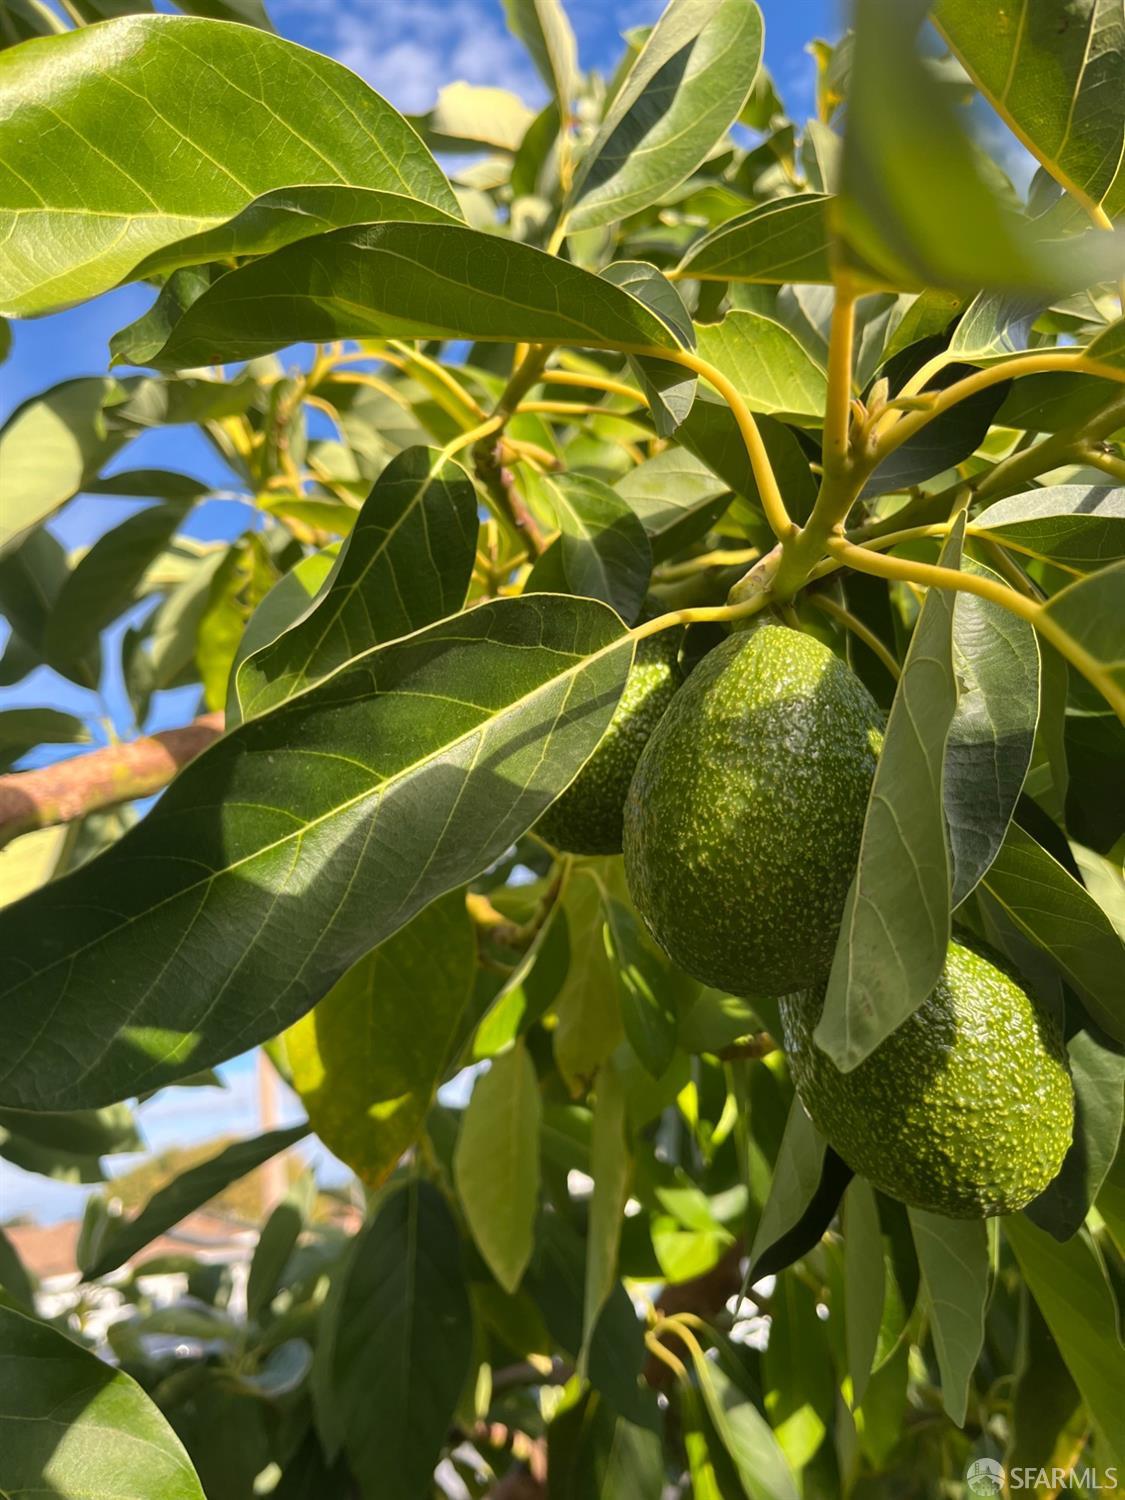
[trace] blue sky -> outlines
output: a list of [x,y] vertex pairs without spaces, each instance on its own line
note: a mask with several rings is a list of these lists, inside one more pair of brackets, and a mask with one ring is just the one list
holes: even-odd
[[[544,99],[543,89],[524,50],[506,31],[499,0],[284,0],[270,8],[281,34],[332,55],[356,71],[405,113],[424,112],[444,84],[460,79],[515,89],[534,105]],[[13,353],[0,370],[0,423],[22,402],[64,379],[105,372],[110,335],[145,310],[154,296],[150,289],[128,286],[71,311],[14,325]],[[143,1106],[142,1119],[151,1144],[189,1143],[221,1133],[252,1133],[255,1123],[253,1071],[248,1057],[224,1068],[230,1090],[173,1090]],[[766,61],[793,116],[800,119],[812,109],[815,69],[803,46],[811,36],[837,36],[843,25],[838,0],[762,0],[766,24]],[[609,72],[620,54],[620,32],[656,20],[662,0],[567,0],[584,67]],[[161,466],[185,471],[220,487],[229,481],[223,466],[203,439],[185,428],[147,434],[133,443],[116,467]],[[48,1220],[77,1213],[88,1189],[44,1182],[0,1161],[0,1218],[29,1210]],[[78,497],[51,525],[67,546],[85,545],[128,513],[128,502]],[[85,716],[101,712],[96,697],[66,684],[44,668],[1,696],[2,704],[53,704]],[[196,509],[188,529],[203,539],[232,536],[245,525],[245,513],[231,503],[213,502]],[[182,722],[193,711],[194,691],[165,696],[155,711],[154,725]],[[114,647],[109,644],[107,698],[118,719],[123,695],[114,679]],[[297,1118],[298,1106],[288,1098],[286,1117]]]

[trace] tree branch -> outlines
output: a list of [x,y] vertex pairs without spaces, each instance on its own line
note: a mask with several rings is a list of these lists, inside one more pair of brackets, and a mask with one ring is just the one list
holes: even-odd
[[187,725],[91,752],[44,768],[0,776],[0,847],[27,831],[72,822],[88,814],[157,793],[168,784],[180,768],[213,743],[223,733],[224,717],[221,711],[202,715]]

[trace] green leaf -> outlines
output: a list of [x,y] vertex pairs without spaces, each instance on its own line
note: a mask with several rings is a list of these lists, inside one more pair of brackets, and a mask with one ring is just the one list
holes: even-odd
[[1118,562],[1072,584],[1048,600],[1042,618],[1048,640],[1059,647],[1064,639],[1069,643],[1068,657],[1072,662],[1077,654],[1087,665],[1087,675],[1095,678],[1097,687],[1125,723],[1125,608],[1125,561]]
[[[14,1106],[65,1108],[108,1102],[187,1075],[275,1034],[306,1011],[359,958],[436,897],[480,872],[530,826],[577,772],[605,732],[631,663],[634,645],[611,610],[590,600],[529,596],[495,601],[359,656],[316,687],[235,729],[184,770],[146,818],[96,860],[0,914],[0,1053],[6,1062],[0,1097]],[[75,1044],[62,1056],[42,1026],[44,1009]],[[167,962],[154,974],[150,951],[164,951]]]
[[153,1195],[138,1214],[126,1223],[119,1223],[96,1248],[97,1254],[89,1261],[79,1262],[85,1280],[93,1281],[123,1265],[138,1252],[236,1181],[304,1138],[309,1132],[308,1121],[233,1143],[183,1173]]
[[46,1493],[64,1500],[80,1500],[95,1494],[105,1500],[203,1500],[204,1492],[181,1443],[157,1407],[134,1380],[51,1327],[0,1306],[0,1342],[4,1350],[0,1391],[0,1492],[14,1497]]
[[100,1158],[95,1155],[72,1153],[53,1146],[44,1146],[0,1125],[0,1157],[27,1172],[43,1176],[55,1181],[76,1184],[100,1183],[106,1179]]
[[648,537],[655,563],[663,562],[710,529],[730,504],[729,487],[714,475],[705,463],[684,448],[671,447],[631,469],[614,486],[640,520]]
[[676,275],[695,279],[773,284],[798,283],[830,283],[832,279],[829,254],[828,196],[821,194],[802,194],[769,201],[727,220],[688,248]]
[[473,1339],[471,1306],[465,1284],[457,1227],[439,1191],[430,1184],[414,1180],[384,1199],[374,1220],[358,1241],[341,1303],[333,1353],[333,1386],[351,1465],[364,1491],[385,1500],[415,1500],[428,1489],[460,1393],[469,1373]]
[[[1120,174],[1121,143],[1125,128],[1125,21],[1113,0],[1079,0],[1066,8],[1064,25],[1058,7],[1049,0],[1028,0],[1017,9],[980,7],[971,0],[942,0],[934,7],[937,26],[986,99],[1058,183],[1088,206],[1103,204]],[[1111,195],[1119,212],[1120,187]]]
[[571,1092],[578,1094],[590,1085],[599,1066],[609,1057],[622,1038],[622,1025],[616,1001],[616,970],[607,944],[605,910],[610,895],[597,865],[575,866],[564,891],[561,914],[565,918],[569,944],[569,967],[555,1005],[557,1023],[553,1036],[553,1052],[558,1069]]
[[[998,852],[1026,778],[1031,759],[1039,710],[1039,658],[1035,628],[998,604],[966,592],[956,594],[953,622],[953,667],[957,688],[957,705],[949,728],[942,781],[942,798],[948,834],[953,907],[957,907],[974,890]],[[972,559],[961,559],[965,572],[996,577]]]
[[31,707],[0,710],[0,770],[6,770],[27,751],[41,744],[72,744],[89,743],[91,737],[83,722],[74,716],[52,708]]
[[[958,704],[953,652],[955,593],[931,588],[915,627],[891,710],[866,813],[857,871],[848,895],[821,1018],[815,1032],[816,1042],[844,1072],[855,1067],[920,1006],[932,990],[944,965],[951,933],[950,856],[943,801],[943,768],[946,743]],[[941,554],[943,565],[957,567],[960,562],[963,520],[950,534]]]
[[269,1309],[278,1289],[279,1283],[304,1227],[304,1216],[294,1197],[288,1196],[273,1209],[261,1230],[249,1270],[246,1295],[248,1318],[257,1319]]
[[[90,378],[65,382],[19,406],[0,431],[0,470],[4,477],[4,502],[0,516],[0,549],[7,548],[56,511],[79,491],[85,478],[96,472],[127,440],[124,434],[107,432],[103,415],[106,404],[121,391],[117,382],[107,378]],[[0,74],[9,56],[0,54]]]
[[652,1427],[636,1425],[617,1414],[596,1390],[586,1392],[576,1403],[559,1411],[548,1427],[548,1460],[552,1500],[587,1500],[594,1495],[600,1500],[661,1500],[665,1481],[665,1467],[661,1434]]
[[491,1061],[487,1071],[478,1077],[461,1123],[453,1161],[454,1181],[474,1239],[492,1273],[507,1292],[516,1292],[532,1254],[539,1188],[539,1135],[542,1109],[539,1084],[533,1061],[520,1041]]
[[[306,614],[314,602],[319,602],[343,544],[335,542],[303,558],[277,581],[262,600],[246,624],[231,671],[231,684],[238,685],[240,667],[247,658],[269,646]],[[228,727],[241,720],[242,714],[237,692],[231,691],[227,702]]]
[[617,92],[592,144],[582,159],[564,208],[571,232],[613,223],[655,202],[686,179],[704,159],[737,118],[751,92],[760,64],[763,34],[762,16],[754,0],[672,0],[652,31]]
[[[26,44],[0,55],[6,109],[0,113],[0,221],[3,231],[0,277],[6,287],[5,312],[25,316],[96,295],[135,273],[145,258],[191,235],[221,226],[266,192],[301,183],[369,188],[420,199],[459,219],[458,205],[441,171],[403,118],[345,67],[268,33],[201,20],[151,15],[119,19]],[[41,151],[43,133],[61,128],[66,128],[67,150],[60,154]],[[293,100],[316,98],[323,105],[293,124]],[[231,112],[231,98],[238,98],[237,121]]]
[[21,1310],[25,1310],[34,1317],[35,1311],[35,1296],[33,1282],[8,1235],[0,1227],[0,1290]]
[[142,578],[155,557],[168,545],[187,514],[184,505],[165,503],[142,510],[99,537],[74,567],[53,601],[43,646],[48,663],[67,676],[97,648],[99,634],[135,601]]
[[1022,555],[1049,560],[1087,573],[1125,557],[1125,489],[1105,486],[1061,485],[1037,489],[997,501],[974,517],[969,526],[971,535],[987,537]]
[[817,1244],[835,1212],[852,1173],[819,1135],[797,1097],[793,1097],[774,1168],[770,1189],[754,1237],[747,1280],[749,1285],[790,1265]]
[[701,1390],[707,1414],[722,1445],[732,1461],[748,1500],[797,1500],[798,1490],[784,1453],[768,1423],[748,1396],[728,1373],[721,1360],[709,1360],[696,1342],[690,1346],[695,1376]]
[[[0,606],[16,640],[30,659],[27,669],[44,661],[47,647],[47,637],[55,601],[67,583],[70,572],[66,556],[60,544],[44,526],[39,526],[6,552],[0,552]],[[97,687],[101,669],[100,650],[95,642],[94,648],[80,659],[66,663],[66,674],[81,687]]]
[[779,1275],[771,1299],[770,1340],[762,1356],[762,1380],[766,1413],[782,1450],[793,1469],[803,1468],[820,1448],[834,1421],[836,1393],[825,1328],[817,1314],[817,1294],[796,1275]]
[[1125,1042],[1125,945],[1094,898],[1032,837],[1015,822],[1009,826],[1002,847],[980,886],[1025,938],[1046,953],[1100,1027],[1119,1042]]
[[806,419],[819,423],[822,418],[827,388],[826,372],[788,328],[763,314],[739,309],[728,312],[721,323],[698,326],[698,353],[729,378],[752,411]]
[[1069,1456],[1086,1437],[1087,1419],[1081,1397],[1034,1299],[1025,1292],[1021,1300],[1017,1376],[1013,1394],[1010,1438],[1006,1461],[1007,1469],[1064,1467]]
[[63,1114],[0,1109],[0,1127],[13,1133],[45,1149],[89,1157],[142,1150],[143,1144],[132,1110],[123,1103],[98,1110],[77,1111]]
[[[689,413],[696,394],[697,378],[694,373],[675,363],[634,356],[629,362],[648,401],[649,413],[659,437],[671,437]],[[643,261],[617,261],[604,268],[600,274],[606,279],[628,291],[660,317],[684,347],[695,348],[695,333],[691,318],[675,287],[655,266]]]
[[229,261],[248,256],[262,256],[302,239],[352,225],[388,221],[444,223],[459,221],[461,216],[449,208],[397,192],[338,185],[302,185],[275,189],[260,196],[232,218],[217,227],[179,239],[147,256],[132,272],[133,280],[162,276],[187,265]]
[[1015,1215],[1003,1220],[1004,1231],[1022,1272],[1085,1403],[1093,1424],[1110,1449],[1108,1454],[1120,1462],[1125,1450],[1125,1421],[1120,1396],[1125,1374],[1125,1354],[1117,1334],[1118,1314],[1115,1297],[1097,1249],[1085,1229],[1063,1244],[1058,1242],[1023,1216]]
[[572,28],[560,0],[504,0],[504,11],[509,29],[526,47],[547,87],[551,90],[562,118],[567,119],[578,84],[578,62],[577,45]]
[[473,566],[478,525],[475,489],[463,470],[431,449],[416,447],[402,451],[380,475],[359,514],[317,603],[268,645],[244,659],[233,681],[232,708],[236,697],[241,710],[232,721],[257,715],[320,681],[362,651],[397,638],[456,611],[463,604]]
[[1058,1175],[1025,1211],[1029,1219],[1061,1241],[1071,1238],[1081,1227],[1103,1184],[1117,1151],[1125,1115],[1125,1051],[1090,1025],[1074,1033],[1067,1042],[1068,1060],[1076,1094],[1075,1135]]
[[[738,494],[760,505],[757,482],[749,462],[747,451],[732,412],[724,402],[709,399],[701,394],[677,434],[680,441],[720,479]],[[807,519],[815,502],[817,485],[809,467],[809,461],[792,429],[769,417],[758,416],[757,425],[791,515],[798,520]]]
[[[350,968],[317,1005],[285,1032],[285,1048],[296,1090],[320,1139],[372,1189],[381,1185],[420,1132],[445,1067],[453,1036],[471,993],[476,962],[475,936],[460,889],[435,901]],[[412,1000],[425,995],[426,1008],[420,1013]]]
[[669,1068],[676,1050],[681,997],[686,1001],[696,988],[691,980],[676,969],[652,941],[632,907],[610,897],[605,906],[606,928],[617,971],[619,1008],[626,1037],[642,1065],[654,1079],[662,1078]]
[[930,1309],[930,1327],[942,1380],[942,1397],[946,1412],[957,1426],[964,1426],[971,1376],[983,1348],[985,1311],[988,1297],[990,1270],[987,1229],[984,1222],[956,1220],[911,1207],[907,1210]]
[[626,1099],[620,1073],[608,1060],[599,1068],[594,1102],[591,1159],[591,1173],[594,1183],[589,1212],[583,1309],[583,1338],[581,1367],[588,1358],[595,1327],[615,1284],[622,1225],[632,1172],[632,1161],[626,1133]]
[[[942,413],[878,464],[861,490],[861,498],[870,498],[921,483],[956,466],[972,456],[985,440],[1004,398],[1004,386],[998,385],[978,392]],[[944,368],[932,382],[933,387],[939,389],[965,374],[965,366],[949,365]]]
[[844,1242],[845,1314],[847,1361],[852,1384],[852,1409],[863,1401],[876,1356],[883,1314],[885,1283],[881,1231],[875,1191],[865,1179],[852,1180],[844,1196],[842,1210]]
[[601,480],[582,474],[538,475],[535,488],[545,505],[552,509],[561,534],[536,563],[526,583],[525,592],[563,592],[598,599],[612,606],[627,623],[634,623],[641,610],[652,570],[652,554],[644,529],[625,499]]
[[1110,237],[1097,229],[1064,241],[1043,239],[1043,230],[1002,203],[982,169],[980,157],[961,127],[949,92],[917,53],[916,34],[928,8],[924,0],[859,0],[855,13],[856,36],[848,94],[841,192],[834,204],[835,224],[861,277],[877,285],[947,287],[977,292],[981,289],[1056,291],[1076,290],[1113,274],[1121,253]]
[[[662,320],[612,283],[532,247],[453,225],[388,223],[347,229],[301,241],[223,276],[189,306],[159,351],[144,340],[139,351],[142,361],[171,369],[256,357],[300,340],[328,341],[342,337],[468,338],[499,342],[544,341],[603,347],[645,345],[673,349],[677,342]],[[131,363],[136,351],[115,340],[115,359]]]

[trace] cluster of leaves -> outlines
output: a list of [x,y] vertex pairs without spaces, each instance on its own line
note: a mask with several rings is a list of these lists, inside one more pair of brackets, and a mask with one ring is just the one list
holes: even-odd
[[[0,1490],[35,1487],[108,1496],[480,1495],[545,1454],[552,1497],[787,1497],[904,1492],[937,1496],[980,1454],[1036,1469],[1125,1458],[1117,1300],[1125,1254],[1123,756],[1125,629],[1125,353],[1114,221],[1125,208],[1125,28],[1088,0],[1060,33],[1044,0],[1013,30],[1004,5],[942,0],[920,52],[924,4],[862,0],[854,36],[816,47],[818,118],[793,122],[761,64],[762,19],[753,0],[675,0],[607,80],[580,73],[570,25],[554,0],[507,0],[550,96],[538,114],[504,91],[452,85],[429,114],[408,122],[342,67],[259,30],[196,17],[132,16],[68,31],[28,0],[3,8],[15,45],[0,55],[0,277],[8,316],[36,315],[134,279],[160,288],[151,310],[112,341],[117,375],[67,382],[22,405],[1,431],[0,601],[10,625],[0,684],[45,665],[92,695],[89,719],[26,707],[0,713],[5,760],[91,737],[111,639],[138,730],[177,686],[226,714],[227,732],[133,828],[129,807],[15,841],[0,866],[0,1154],[28,1169],[98,1181],[103,1156],[138,1144],[126,1100],[185,1082],[260,1042],[300,1095],[309,1124],[231,1145],[158,1190],[132,1219],[94,1200],[79,1250],[85,1280],[112,1275],[179,1219],[313,1129],[368,1188],[367,1221],[354,1237],[315,1221],[299,1184],[264,1224],[245,1288],[231,1268],[177,1262],[187,1295],[167,1309],[127,1270],[111,1369],[35,1314],[27,1273],[0,1236]],[[685,665],[709,649],[779,528],[772,482],[801,533],[780,564],[804,569],[776,608],[847,658],[888,713],[887,731],[820,1035],[841,1064],[867,1056],[933,988],[954,920],[999,947],[1064,1020],[1079,1106],[1075,1145],[1052,1188],[1000,1228],[905,1209],[848,1172],[794,1101],[771,1003],[705,991],[652,946],[615,860],[559,858],[532,830],[598,745],[630,667],[636,622],[662,612],[686,622]],[[231,543],[199,544],[190,520],[212,490],[185,474],[122,466],[139,434],[191,424],[225,463],[246,527]],[[1041,162],[1025,205],[957,118],[979,90]],[[50,521],[77,494],[149,500],[80,555],[66,555]],[[821,525],[848,480],[846,554]],[[247,5],[181,7],[263,22]],[[434,151],[467,159],[447,180]]]

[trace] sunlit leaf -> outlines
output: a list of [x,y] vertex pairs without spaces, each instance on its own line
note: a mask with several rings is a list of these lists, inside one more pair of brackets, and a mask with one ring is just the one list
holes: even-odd
[[690,247],[678,269],[678,274],[701,280],[758,282],[763,283],[826,283],[832,281],[829,259],[830,236],[827,215],[828,198],[821,194],[804,194],[770,201],[726,221]]
[[763,31],[762,16],[754,0],[673,0],[650,34],[613,100],[594,140],[584,155],[565,206],[571,231],[588,229],[616,221],[652,203],[689,176],[737,117],[750,93],[760,64]]
[[[5,241],[0,266],[6,312],[27,315],[97,294],[132,274],[141,261],[169,244],[226,222],[270,189],[317,182],[382,190],[421,199],[459,218],[457,202],[435,162],[403,118],[342,65],[260,30],[227,26],[208,20],[149,15],[123,18],[25,44],[0,56],[6,110],[0,111],[0,216]],[[324,104],[297,128],[292,109],[293,99],[315,97]],[[43,151],[44,136],[66,128],[66,151]],[[231,97],[239,98],[237,117],[231,115]]]
[[183,1446],[155,1404],[129,1375],[117,1370],[55,1329],[0,1305],[0,1337],[4,1350],[0,1391],[0,1491],[13,1496],[45,1491],[62,1500],[77,1500],[95,1493],[106,1500],[203,1500],[203,1490]]

